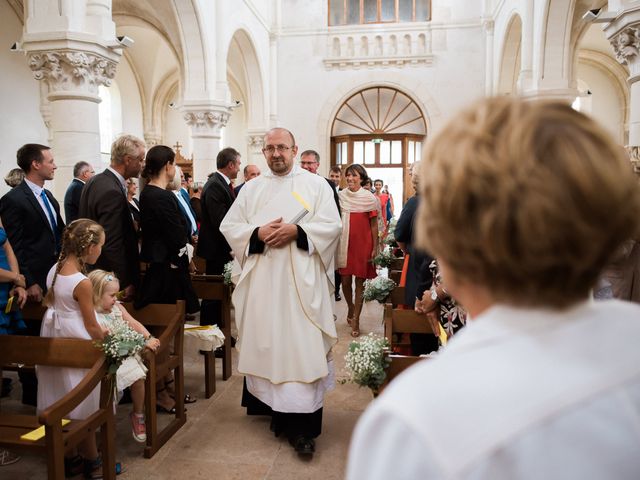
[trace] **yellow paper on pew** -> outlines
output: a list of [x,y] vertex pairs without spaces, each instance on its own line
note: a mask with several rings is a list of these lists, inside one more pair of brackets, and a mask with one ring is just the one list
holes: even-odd
[[[45,436],[45,426],[43,425],[38,428],[21,436],[20,439],[28,441],[37,441]],[[61,423],[63,427],[64,426],[70,423],[70,419],[62,419]]]
[[207,330],[212,327],[210,326],[212,325],[198,326],[193,326],[185,325],[185,330]]

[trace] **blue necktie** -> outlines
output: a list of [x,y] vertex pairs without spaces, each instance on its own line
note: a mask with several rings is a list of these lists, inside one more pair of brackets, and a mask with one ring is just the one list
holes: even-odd
[[53,231],[56,243],[56,254],[58,249],[59,239],[59,233],[55,216],[52,209],[48,198],[44,189],[43,188],[40,195],[46,208],[47,212],[51,225],[52,231]]

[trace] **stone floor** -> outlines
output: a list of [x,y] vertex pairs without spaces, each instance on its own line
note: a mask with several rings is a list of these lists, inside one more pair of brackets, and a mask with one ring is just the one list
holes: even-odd
[[[344,479],[349,440],[356,421],[371,400],[371,392],[352,384],[339,385],[326,396],[323,420],[323,433],[317,440],[316,453],[310,461],[299,458],[285,439],[275,438],[269,430],[269,420],[264,417],[248,417],[240,405],[243,378],[236,373],[227,381],[221,380],[221,360],[217,360],[217,391],[211,399],[205,400],[202,357],[195,352],[187,352],[185,358],[185,390],[200,399],[188,407],[188,419],[186,424],[151,460],[142,457],[142,448],[131,438],[128,419],[129,405],[118,406],[117,418],[118,460],[122,462],[126,470],[119,479],[240,479],[244,480],[263,479]],[[25,454],[21,461],[13,465],[0,468],[0,479],[46,479],[46,466],[41,458]],[[334,350],[338,379],[345,377],[343,358],[351,338],[345,321],[347,305],[342,301],[336,303],[337,327],[339,342]],[[382,333],[382,307],[375,302],[365,305],[361,320],[362,335],[373,332]],[[18,403],[20,382],[14,381],[15,388],[10,399],[3,399],[2,406],[5,411],[19,409],[26,413],[30,411]],[[238,359],[234,357],[234,372]]]

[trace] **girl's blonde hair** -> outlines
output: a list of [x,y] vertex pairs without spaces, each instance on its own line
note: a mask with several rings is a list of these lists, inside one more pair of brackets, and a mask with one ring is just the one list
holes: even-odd
[[110,282],[119,282],[114,272],[104,271],[106,270],[96,269],[89,273],[88,277],[92,284],[93,299],[93,303],[97,310],[101,310],[101,306],[100,302],[106,287]]
[[57,262],[52,284],[47,293],[43,301],[44,306],[53,306],[54,302],[54,287],[59,273],[69,255],[75,255],[80,265],[81,272],[85,274],[85,265],[82,257],[87,254],[88,248],[92,245],[97,245],[104,236],[104,228],[93,220],[83,218],[73,221],[64,229],[62,237],[62,248]]

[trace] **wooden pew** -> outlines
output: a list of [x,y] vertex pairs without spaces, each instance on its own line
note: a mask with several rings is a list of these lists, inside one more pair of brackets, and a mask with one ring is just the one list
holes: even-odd
[[[402,310],[393,308],[392,303],[386,303],[384,310],[384,334],[392,348],[394,345],[393,338],[394,334],[399,335],[407,333],[437,334],[438,330],[436,325],[432,325],[426,316],[418,313],[413,310]],[[413,364],[424,359],[417,356],[407,356],[388,354],[392,361],[387,370],[387,377],[381,389],[404,370]]]
[[[221,302],[222,306],[222,319],[224,324],[221,329],[225,336],[224,344],[221,348],[223,353],[223,368],[222,377],[225,381],[232,375],[231,352],[231,288],[224,284],[224,277],[221,275],[191,275],[192,284],[197,295],[200,299],[207,300],[217,300]],[[205,355],[205,374],[207,378],[213,386],[212,395],[215,390],[215,379],[212,380],[208,378],[212,371],[212,367],[208,369],[206,365],[212,363],[214,359],[213,352],[207,352]],[[211,396],[208,389],[207,398]]]
[[[392,291],[387,300],[386,303],[390,303],[395,309],[400,305],[405,304],[405,287],[396,286]],[[414,308],[414,304],[409,307]]]
[[[148,368],[145,384],[146,393],[145,400],[146,429],[147,439],[144,454],[146,458],[150,458],[186,423],[186,414],[184,410],[184,378],[183,351],[185,302],[181,300],[174,304],[151,304],[139,310],[134,309],[131,303],[122,304],[132,316],[147,327],[161,342],[160,350],[155,354],[148,352],[144,355]],[[159,431],[156,407],[156,381],[173,371],[175,390],[175,417],[163,429]]]
[[402,271],[404,265],[405,259],[405,257],[397,257],[392,260],[390,265],[389,270],[397,270]]
[[[110,384],[106,376],[108,367],[104,355],[90,340],[0,335],[0,364],[11,363],[90,369],[83,380],[71,391],[37,416],[12,414],[4,411],[0,414],[0,446],[12,450],[37,452],[47,456],[48,479],[64,479],[64,454],[89,435],[93,435],[100,427],[101,445],[105,479],[115,479],[115,429]],[[101,395],[99,409],[85,420],[73,420],[62,428],[61,421],[101,383]],[[21,440],[20,436],[41,426],[45,425],[45,437],[36,441]]]

